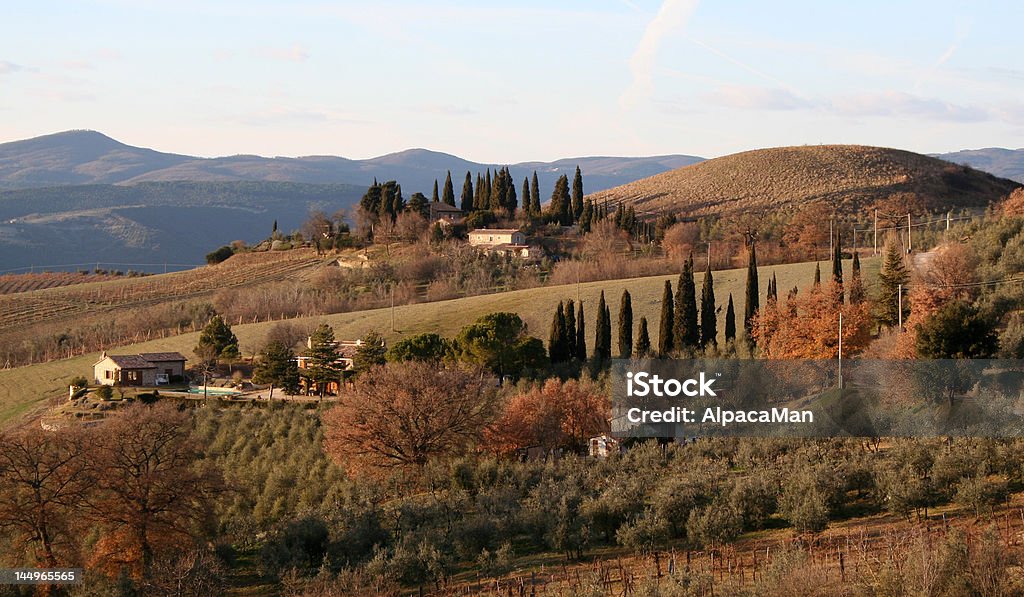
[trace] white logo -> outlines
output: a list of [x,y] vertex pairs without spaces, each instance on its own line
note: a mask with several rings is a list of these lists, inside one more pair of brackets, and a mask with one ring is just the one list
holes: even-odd
[[707,379],[703,370],[697,379],[692,378],[682,381],[672,378],[664,379],[657,375],[652,375],[647,372],[627,372],[627,397],[644,397],[648,396],[663,397],[676,397],[681,394],[690,397],[718,396],[711,386],[717,378]]

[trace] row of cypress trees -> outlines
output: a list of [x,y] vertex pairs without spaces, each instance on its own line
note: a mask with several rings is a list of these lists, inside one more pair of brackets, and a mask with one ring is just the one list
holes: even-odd
[[[674,294],[671,282],[666,280],[662,298],[661,316],[659,330],[658,355],[668,355],[675,351],[697,350],[718,345],[717,311],[713,276],[709,262],[705,270],[699,309],[696,295],[694,275],[694,263],[692,253],[685,262],[677,284],[678,291]],[[730,293],[726,312],[725,331],[725,338],[727,342],[735,340],[736,331],[733,298]],[[756,290],[756,267],[754,285]]]

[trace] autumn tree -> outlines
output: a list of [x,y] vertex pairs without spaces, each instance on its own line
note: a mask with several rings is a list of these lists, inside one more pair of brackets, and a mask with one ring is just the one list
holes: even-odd
[[152,406],[133,405],[103,425],[93,448],[97,471],[96,491],[90,502],[92,516],[102,527],[102,536],[93,553],[93,562],[105,566],[117,564],[127,565],[136,577],[146,574],[157,552],[191,544],[198,528],[211,516],[213,500],[224,486],[220,471],[198,464],[199,447],[190,436],[189,413],[168,402],[160,402]]
[[633,352],[633,314],[631,300],[631,296],[628,290],[624,290],[622,296],[620,303],[620,309],[618,319],[618,342],[619,358],[623,359],[627,359],[631,357]]
[[763,355],[769,359],[830,359],[838,357],[839,313],[843,314],[843,354],[854,354],[866,346],[870,339],[869,331],[871,320],[866,304],[836,304],[834,298],[836,290],[834,281],[825,288],[813,288],[809,291],[788,299],[783,305],[769,304],[757,314],[753,320],[752,333]]
[[673,303],[673,294],[670,281],[666,280],[662,297],[659,330],[659,339],[658,354],[662,357],[668,356],[674,350],[673,329],[675,321]]
[[423,467],[430,459],[466,453],[480,438],[482,431],[496,414],[498,404],[494,386],[484,376],[457,368],[419,361],[407,361],[374,368],[369,371],[366,381],[344,396],[338,405],[324,414],[325,448],[350,474],[376,476],[405,467]]
[[579,452],[586,448],[589,438],[609,430],[610,402],[606,393],[595,382],[570,380],[565,382],[553,378],[546,381],[543,385],[515,395],[508,401],[501,416],[487,431],[487,445],[499,453],[507,453],[520,449],[537,446],[552,449],[560,448],[573,452]]
[[697,223],[691,222],[675,223],[666,229],[661,243],[664,250],[668,257],[672,259],[683,259],[689,254],[691,254],[694,248],[700,241],[700,227]]
[[12,547],[24,546],[31,555],[26,554],[27,561],[45,569],[77,563],[80,511],[95,483],[95,471],[91,459],[92,450],[83,431],[71,427],[55,432],[45,431],[37,425],[18,431],[11,431],[0,434],[0,527],[13,542]]

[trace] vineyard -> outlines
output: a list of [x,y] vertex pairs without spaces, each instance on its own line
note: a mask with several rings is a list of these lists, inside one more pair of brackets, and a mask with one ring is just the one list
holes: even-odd
[[[220,264],[156,276],[134,277],[113,276],[105,281],[92,281],[93,277],[74,273],[37,275],[53,278],[54,284],[28,289],[29,281],[11,282],[13,289],[0,294],[0,331],[59,317],[78,316],[123,307],[138,307],[169,301],[195,298],[225,288],[253,285],[297,277],[319,265],[322,261],[311,251],[296,250],[273,253],[240,254]],[[0,276],[0,289],[6,278],[22,278],[23,276]],[[89,283],[75,283],[76,278],[90,277]],[[66,278],[68,282],[57,283]]]
[[6,274],[0,275],[0,295],[16,294],[38,290],[119,279],[125,276],[119,274],[111,273],[77,272],[44,272],[38,273]]

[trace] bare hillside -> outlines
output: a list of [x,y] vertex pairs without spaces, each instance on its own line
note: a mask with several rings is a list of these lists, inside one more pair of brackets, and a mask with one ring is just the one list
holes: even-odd
[[1018,183],[963,166],[912,152],[878,147],[843,145],[824,145],[765,149],[743,152],[683,167],[590,195],[597,202],[634,204],[639,214],[676,213],[684,216],[760,212],[771,209],[789,209],[813,202],[828,202],[841,211],[852,212],[895,193],[917,193],[930,208],[985,206],[1009,193]]

